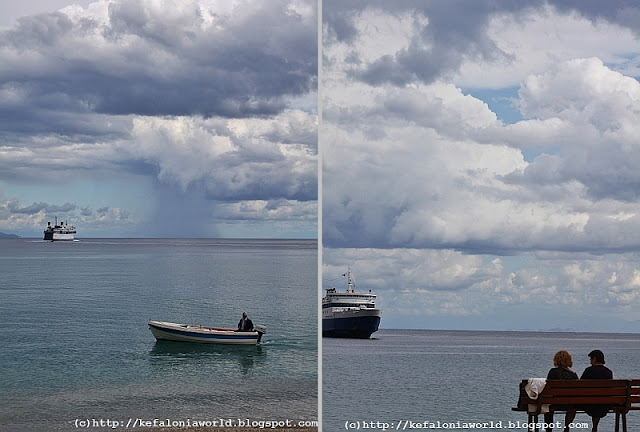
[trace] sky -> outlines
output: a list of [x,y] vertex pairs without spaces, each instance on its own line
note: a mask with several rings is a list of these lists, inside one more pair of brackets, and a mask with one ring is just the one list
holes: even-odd
[[0,8],[0,232],[38,238],[48,222],[58,218],[76,226],[79,237],[205,237],[316,238],[318,234],[318,176],[317,5],[315,0],[170,0],[76,0],[1,2]]
[[346,288],[342,275],[350,265],[357,290],[373,290],[383,311],[381,328],[487,329],[504,330],[640,331],[640,16],[640,8],[632,1],[375,1],[349,1],[323,0],[320,146],[322,157],[322,227],[323,287]]

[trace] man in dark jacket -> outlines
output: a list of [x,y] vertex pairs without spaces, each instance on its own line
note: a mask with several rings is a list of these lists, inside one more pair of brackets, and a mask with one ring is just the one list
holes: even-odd
[[238,330],[236,331],[253,331],[253,324],[251,320],[248,317],[246,312],[243,312],[243,316],[238,325]]
[[[603,351],[598,350],[594,350],[589,353],[591,366],[586,368],[581,376],[581,379],[613,379],[613,374],[611,370],[604,366],[605,362]],[[585,412],[591,416],[593,424],[592,432],[597,432],[597,427],[601,417],[605,416],[611,407],[608,405],[594,405],[585,408]]]

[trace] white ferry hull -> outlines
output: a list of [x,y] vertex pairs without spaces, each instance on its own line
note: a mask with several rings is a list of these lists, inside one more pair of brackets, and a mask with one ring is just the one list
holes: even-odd
[[74,239],[74,234],[71,233],[69,234],[54,233],[53,236],[52,241],[73,241]]

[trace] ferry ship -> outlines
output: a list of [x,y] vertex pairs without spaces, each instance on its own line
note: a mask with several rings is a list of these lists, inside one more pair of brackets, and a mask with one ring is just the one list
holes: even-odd
[[58,225],[57,216],[53,227],[49,221],[44,233],[43,240],[54,241],[73,241],[76,233],[76,228],[63,222]]
[[350,268],[348,268],[347,277],[347,292],[339,292],[334,288],[328,288],[322,303],[322,333],[324,337],[361,338],[365,339],[370,338],[371,334],[377,331],[380,323],[382,311],[375,307],[376,295],[370,292],[356,292],[353,288]]

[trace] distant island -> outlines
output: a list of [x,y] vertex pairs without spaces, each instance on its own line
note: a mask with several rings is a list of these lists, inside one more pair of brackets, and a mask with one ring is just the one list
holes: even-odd
[[0,238],[19,238],[19,236],[14,234],[8,234],[1,232],[0,233]]

